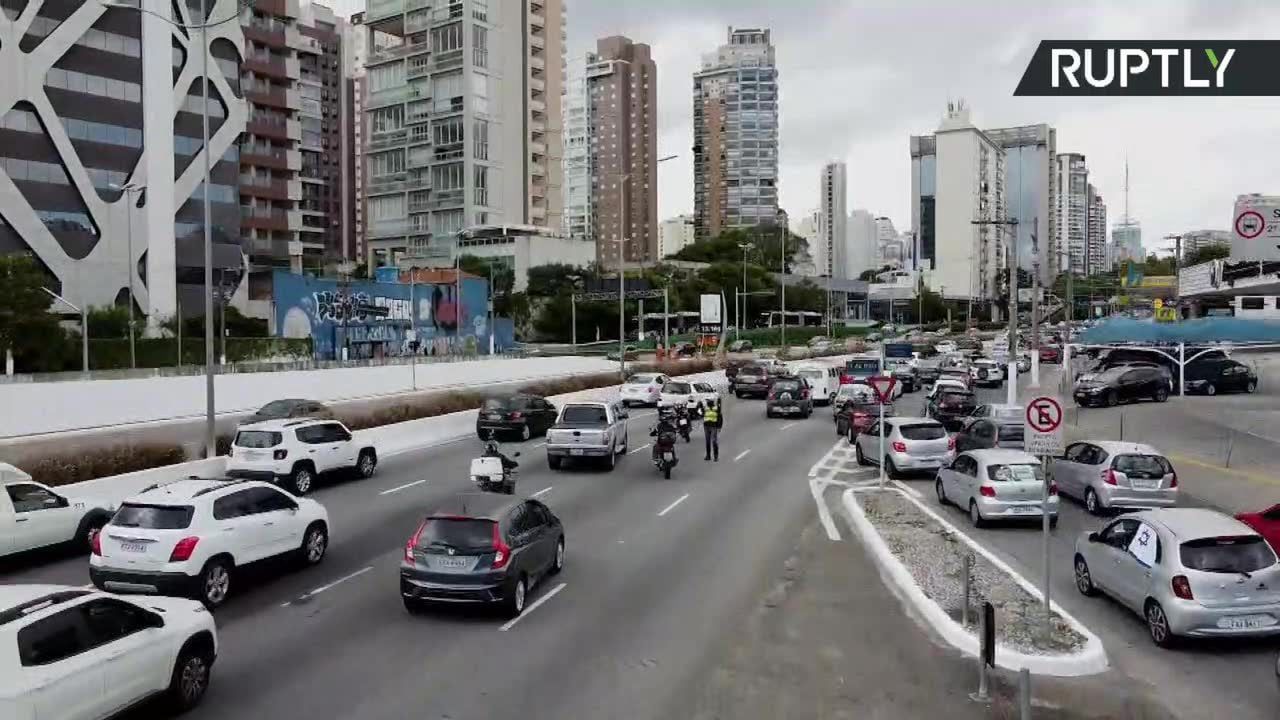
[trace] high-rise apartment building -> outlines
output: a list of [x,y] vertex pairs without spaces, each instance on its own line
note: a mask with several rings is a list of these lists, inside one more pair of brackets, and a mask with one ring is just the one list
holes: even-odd
[[567,76],[563,101],[563,232],[568,238],[593,239],[592,190],[592,153],[587,75],[587,55],[571,61]]
[[1008,219],[1006,187],[1006,151],[999,143],[972,124],[967,106],[959,101],[950,103],[940,126],[933,136],[912,136],[909,141],[912,160],[912,212],[920,249],[919,266],[925,270],[931,289],[952,298],[991,299],[997,292],[998,271],[1004,266],[1004,253],[1009,233],[1006,225],[998,223]]
[[1088,219],[1085,274],[1090,275],[1104,272],[1108,269],[1106,245],[1107,241],[1107,207],[1094,185],[1089,184],[1087,193],[1089,198],[1088,211]]
[[[1019,267],[1031,271],[1039,263],[1042,283],[1048,284],[1057,273],[1055,210],[1057,193],[1056,130],[1045,123],[983,130],[985,136],[1005,152],[1007,208],[1010,220],[1018,220],[1006,231],[1015,237]],[[918,237],[919,253],[932,264],[936,259],[936,238],[934,220],[936,193],[936,141],[934,136],[912,137],[913,224]],[[915,251],[908,247],[907,254]]]
[[778,215],[778,105],[777,70],[769,30],[756,28],[729,28],[727,44],[703,58],[702,69],[693,76],[695,226],[699,238],[713,237],[725,229],[775,223]]
[[352,258],[362,261],[366,258],[365,239],[364,174],[361,160],[367,135],[363,95],[365,91],[365,63],[368,52],[368,34],[364,26],[364,12],[353,14],[343,29],[343,70],[344,100],[342,111],[348,131],[343,163],[346,186],[346,216],[345,225],[346,243],[352,250]]
[[1115,259],[1117,263],[1145,260],[1141,237],[1141,227],[1138,220],[1127,217],[1123,217],[1112,226],[1112,242],[1114,247]]
[[1086,270],[1086,261],[1088,241],[1088,208],[1090,200],[1087,163],[1084,155],[1076,153],[1063,153],[1056,156],[1057,166],[1056,170],[1058,191],[1054,217],[1056,225],[1057,255],[1057,266],[1062,272],[1068,269],[1075,274],[1084,274]]
[[818,237],[817,248],[810,248],[820,275],[836,279],[845,279],[848,261],[847,167],[845,163],[837,161],[825,164],[821,171],[819,192],[820,200]]
[[683,214],[661,221],[658,228],[658,260],[665,258],[678,252],[695,241],[693,216],[689,214]]
[[866,270],[877,269],[875,263],[877,252],[877,233],[876,216],[870,211],[863,209],[855,209],[848,215],[846,227],[844,261],[844,269],[841,278],[858,279]]
[[343,38],[346,34],[346,21],[335,16],[330,8],[313,2],[303,6],[298,25],[302,41],[298,49],[299,69],[298,85],[302,100],[299,116],[302,127],[302,138],[299,146],[302,156],[302,199],[299,205],[302,217],[300,239],[306,244],[319,243],[326,261],[342,261],[355,259],[355,249],[349,239],[344,211],[348,207],[346,162],[351,130],[344,109],[347,105],[347,84],[344,77]]
[[564,11],[562,0],[370,0],[363,20],[369,36],[366,78],[365,196],[367,250],[371,267],[397,263],[408,256],[415,265],[451,265],[459,231],[471,226],[499,224],[562,228],[562,86],[564,71]]
[[1186,259],[1193,253],[1199,250],[1212,247],[1230,248],[1233,237],[1233,232],[1225,230],[1198,230],[1186,232],[1182,235],[1181,242],[1182,260]]
[[588,109],[591,192],[591,236],[596,242],[598,262],[607,267],[617,267],[620,257],[626,263],[650,264],[659,259],[657,229],[657,158],[656,135],[657,71],[648,45],[635,43],[626,37],[612,36],[598,40],[596,52],[589,55],[585,74]]
[[802,257],[796,257],[796,267],[792,270],[797,274],[809,277],[817,277],[826,272],[824,261],[820,270],[817,256],[820,246],[821,209],[814,209],[801,216],[793,232],[805,240],[807,249]]
[[[243,260],[237,190],[239,151],[235,141],[245,129],[246,105],[240,98],[240,26],[232,21],[209,28],[209,151],[202,141],[202,68],[199,33],[187,33],[166,22],[167,15],[182,24],[200,23],[199,1],[147,6],[162,17],[98,3],[0,1],[7,20],[0,24],[0,61],[6,79],[0,83],[0,249],[0,253],[30,253],[53,276],[50,288],[78,306],[99,307],[132,302],[153,327],[177,313],[198,314],[203,310],[204,152],[210,152],[211,178],[208,190],[216,279],[229,290],[239,285]],[[216,0],[209,9],[214,17],[236,16],[239,6],[230,0]],[[122,190],[126,183],[140,190]]]

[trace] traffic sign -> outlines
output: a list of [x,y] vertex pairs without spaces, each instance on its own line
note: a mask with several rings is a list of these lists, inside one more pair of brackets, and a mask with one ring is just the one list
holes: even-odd
[[878,402],[883,405],[892,402],[893,392],[896,385],[896,378],[889,376],[871,376],[865,381],[870,385],[875,392]]
[[1041,396],[1032,399],[1026,406],[1025,415],[1027,431],[1024,435],[1024,448],[1026,452],[1036,455],[1056,456],[1064,451],[1063,405],[1057,396]]
[[1265,227],[1265,221],[1262,215],[1256,211],[1252,210],[1246,210],[1237,217],[1235,223],[1235,227],[1238,234],[1245,239],[1253,239],[1261,235]]

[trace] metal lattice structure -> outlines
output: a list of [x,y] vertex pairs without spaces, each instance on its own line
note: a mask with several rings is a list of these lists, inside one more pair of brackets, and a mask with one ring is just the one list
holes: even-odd
[[[11,178],[0,168],[0,215],[62,284],[64,295],[91,306],[112,305],[121,289],[130,287],[130,271],[139,306],[149,313],[174,313],[175,286],[174,215],[195,194],[203,179],[203,153],[212,148],[214,162],[230,149],[246,125],[246,103],[236,94],[216,61],[208,63],[211,82],[227,113],[206,147],[200,149],[180,175],[172,179],[174,120],[191,87],[201,77],[200,39],[205,37],[209,46],[221,41],[229,42],[243,58],[244,40],[238,18],[209,28],[206,33],[176,27],[202,22],[182,1],[141,0],[140,7],[170,20],[143,13],[141,27],[143,149],[129,175],[129,182],[149,185],[149,177],[168,167],[171,177],[157,177],[141,207],[131,207],[128,192],[109,202],[100,196],[47,93],[44,79],[52,68],[108,12],[136,12],[129,9],[109,8],[97,0],[85,0],[29,52],[21,49],[21,41],[47,0],[31,0],[15,18],[0,12],[0,64],[7,76],[0,84],[0,118],[22,103],[28,103],[35,111],[69,179],[100,235],[87,256],[77,259],[68,254]],[[211,0],[211,19],[237,16],[240,8],[236,0]],[[139,275],[139,259],[148,252],[147,277]],[[175,66],[171,57],[174,46],[181,49],[182,65]],[[128,229],[132,211],[132,257],[128,262]],[[167,162],[155,154],[157,150],[169,157]],[[158,305],[152,303],[152,290],[156,290]]]

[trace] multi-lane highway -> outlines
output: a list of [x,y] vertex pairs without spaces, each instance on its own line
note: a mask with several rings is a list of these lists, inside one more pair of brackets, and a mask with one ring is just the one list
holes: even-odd
[[[422,513],[453,493],[469,490],[467,467],[480,448],[472,438],[386,459],[373,479],[333,484],[314,493],[332,517],[332,546],[324,564],[306,571],[262,572],[238,579],[237,594],[217,614],[222,649],[208,696],[190,718],[615,718],[820,716],[834,702],[879,717],[986,716],[965,699],[973,667],[920,628],[883,584],[840,512],[836,488],[827,494],[843,539],[832,544],[820,530],[807,472],[836,442],[827,407],[805,420],[765,419],[762,402],[727,399],[720,462],[703,462],[698,430],[670,481],[662,479],[648,459],[652,411],[634,411],[629,423],[630,453],[612,473],[599,469],[550,471],[538,440],[505,446],[522,452],[518,492],[544,500],[565,523],[568,546],[566,570],[537,589],[517,622],[470,608],[446,608],[420,617],[406,614],[398,597],[397,570],[404,544]],[[1140,620],[1103,599],[1079,597],[1070,581],[1070,546],[1078,532],[1102,524],[1068,503],[1053,540],[1053,588],[1058,600],[1103,639],[1114,670],[1070,685],[1086,710],[1107,692],[1120,698],[1154,698],[1183,717],[1275,718],[1277,691],[1267,663],[1275,643],[1198,643],[1174,652],[1151,647]],[[0,568],[1,582],[87,583],[87,560],[44,556]],[[1031,527],[974,531],[1029,578],[1039,578],[1039,544]],[[1004,390],[982,390],[979,401],[1002,401]],[[919,393],[900,399],[899,410],[912,412]],[[928,494],[927,478],[905,483]],[[153,718],[155,708],[141,708],[132,718]],[[776,597],[788,586],[795,598]]]

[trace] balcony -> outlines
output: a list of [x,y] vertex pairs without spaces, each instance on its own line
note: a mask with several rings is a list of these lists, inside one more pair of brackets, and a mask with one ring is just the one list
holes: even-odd
[[411,200],[408,205],[408,213],[417,213],[429,211],[431,208],[429,199],[415,201]]
[[406,79],[412,79],[428,75],[432,69],[427,56],[419,56],[409,60],[406,70]]
[[300,210],[292,209],[286,211],[287,225],[288,230],[295,232],[300,231],[304,229],[302,214]]
[[538,141],[531,141],[529,144],[530,153],[537,155],[546,155],[546,146],[544,142]]
[[406,166],[410,168],[421,168],[428,167],[433,161],[433,157],[430,145],[422,145],[410,150],[406,159]]
[[409,232],[409,224],[407,220],[398,220],[390,220],[376,221],[369,223],[366,232],[366,237],[371,238],[380,238],[404,236]]
[[540,77],[531,77],[529,80],[529,86],[531,90],[539,92],[545,92],[545,80]]
[[241,147],[240,154],[241,164],[246,165],[284,170],[289,169],[287,151],[267,145],[252,145],[246,144]]
[[540,177],[545,178],[547,174],[546,165],[543,163],[535,161],[531,161],[528,166],[530,175],[534,177]]
[[406,102],[410,100],[418,99],[419,95],[418,89],[407,85],[403,85],[369,93],[366,107],[369,108]]
[[427,122],[430,118],[432,113],[432,105],[430,101],[411,102],[407,107],[405,121],[407,124],[411,124]]
[[286,165],[287,169],[297,171],[301,170],[302,164],[301,152],[298,150],[287,150],[285,154],[286,156]]
[[368,0],[366,7],[365,22],[369,23],[395,15],[402,14],[405,10],[405,0]]
[[288,103],[288,91],[282,86],[263,83],[259,84],[246,84],[243,89],[245,98],[252,103],[266,107],[274,107],[280,109],[287,109],[291,107]]
[[243,30],[245,38],[261,44],[273,47],[285,47],[287,43],[287,24],[271,21],[255,21],[243,26]]
[[288,241],[283,239],[259,238],[256,237],[248,239],[248,247],[251,256],[274,258],[287,258],[289,254],[288,251]]
[[430,43],[424,42],[413,43],[406,42],[399,45],[381,48],[371,52],[366,61],[366,67],[377,64],[398,60],[404,57],[428,52]]
[[276,116],[266,113],[255,113],[250,115],[244,131],[253,135],[280,140],[288,140],[288,122],[283,116]]
[[274,56],[270,53],[257,53],[246,56],[242,64],[242,69],[261,75],[287,80],[290,76],[288,72],[288,66],[284,58],[279,56]]
[[407,171],[385,175],[375,176],[371,176],[366,187],[369,195],[401,192],[405,190],[407,185],[408,175]]
[[250,175],[240,175],[240,195],[281,201],[289,200],[289,181],[282,178],[261,178]]
[[408,132],[404,129],[394,131],[381,133],[371,135],[369,140],[366,144],[366,148],[371,151],[395,147],[405,144],[408,138]]
[[301,180],[293,179],[294,180],[289,180],[287,185],[288,197],[291,200],[298,201],[302,200],[303,195],[302,184]]
[[254,208],[241,206],[241,222],[242,228],[278,231],[289,231],[289,215],[287,211],[281,208],[259,207]]
[[301,121],[293,120],[286,120],[286,137],[291,140],[300,141],[302,136]]
[[298,90],[292,88],[286,91],[285,97],[286,107],[295,110],[301,110],[303,107],[303,99],[299,90]]
[[545,49],[546,45],[545,37],[539,33],[532,33],[529,37],[530,47],[540,49]]
[[430,209],[435,210],[461,206],[465,204],[465,189],[455,189],[436,192],[427,204]]
[[546,105],[543,100],[531,99],[529,102],[530,111],[534,113],[545,113],[546,109]]
[[542,56],[534,55],[529,58],[529,67],[541,70],[545,70],[545,60]]
[[424,30],[430,27],[432,20],[432,11],[423,9],[409,14],[405,19],[405,33],[412,33]]
[[439,53],[435,53],[432,57],[432,69],[439,71],[460,67],[463,65],[464,55],[461,49]]

